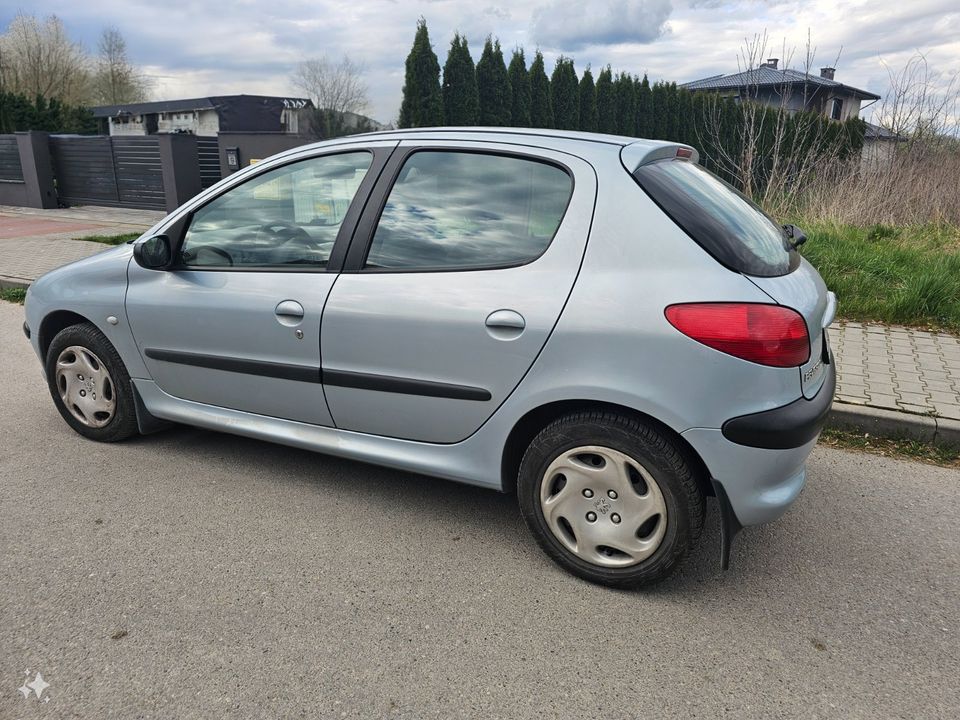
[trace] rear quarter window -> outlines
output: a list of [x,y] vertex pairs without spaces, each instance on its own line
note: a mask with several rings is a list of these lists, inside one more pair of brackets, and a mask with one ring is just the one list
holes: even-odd
[[649,163],[638,168],[633,175],[642,188],[673,221],[719,262],[732,270],[753,276],[772,277],[788,274],[799,265],[799,255],[790,245],[783,229],[742,193],[700,166],[687,161],[670,159]]

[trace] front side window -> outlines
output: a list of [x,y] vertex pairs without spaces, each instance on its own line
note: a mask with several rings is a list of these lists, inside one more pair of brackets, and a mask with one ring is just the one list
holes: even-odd
[[382,212],[366,262],[365,268],[402,270],[425,269],[450,270],[512,266],[532,261],[545,251],[559,227],[572,193],[573,183],[569,174],[557,166],[532,159],[466,152],[420,151],[411,155],[404,164]]
[[328,260],[341,223],[371,163],[372,154],[362,151],[306,159],[266,172],[228,191],[195,212],[186,233],[180,254],[181,265],[188,267],[270,267],[325,266]]

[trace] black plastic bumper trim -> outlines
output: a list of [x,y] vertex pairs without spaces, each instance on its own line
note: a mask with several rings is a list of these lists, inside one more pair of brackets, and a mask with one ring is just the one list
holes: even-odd
[[31,330],[29,326],[26,322],[24,322],[22,327],[24,334],[28,340],[31,339]]
[[836,384],[836,374],[834,362],[827,364],[827,375],[817,395],[812,399],[801,398],[785,406],[766,411],[740,416],[726,421],[722,427],[722,435],[732,442],[745,446],[767,449],[790,449],[800,447],[816,437],[822,428],[832,406]]

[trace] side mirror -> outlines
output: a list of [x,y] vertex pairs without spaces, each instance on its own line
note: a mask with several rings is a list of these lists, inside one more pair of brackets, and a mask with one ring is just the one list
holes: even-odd
[[164,270],[170,267],[172,263],[172,250],[169,238],[165,235],[157,235],[135,243],[133,249],[134,258],[141,267],[154,270]]
[[798,248],[807,241],[807,236],[802,230],[795,225],[791,224],[787,224],[782,226],[790,243],[794,249]]

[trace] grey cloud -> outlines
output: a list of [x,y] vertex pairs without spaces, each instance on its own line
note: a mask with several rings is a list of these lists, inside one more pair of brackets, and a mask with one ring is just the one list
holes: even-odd
[[619,43],[651,43],[663,34],[665,24],[673,10],[671,0],[608,0],[586,4],[577,0],[554,0],[533,10],[532,32],[534,40],[548,47],[576,50],[586,46]]

